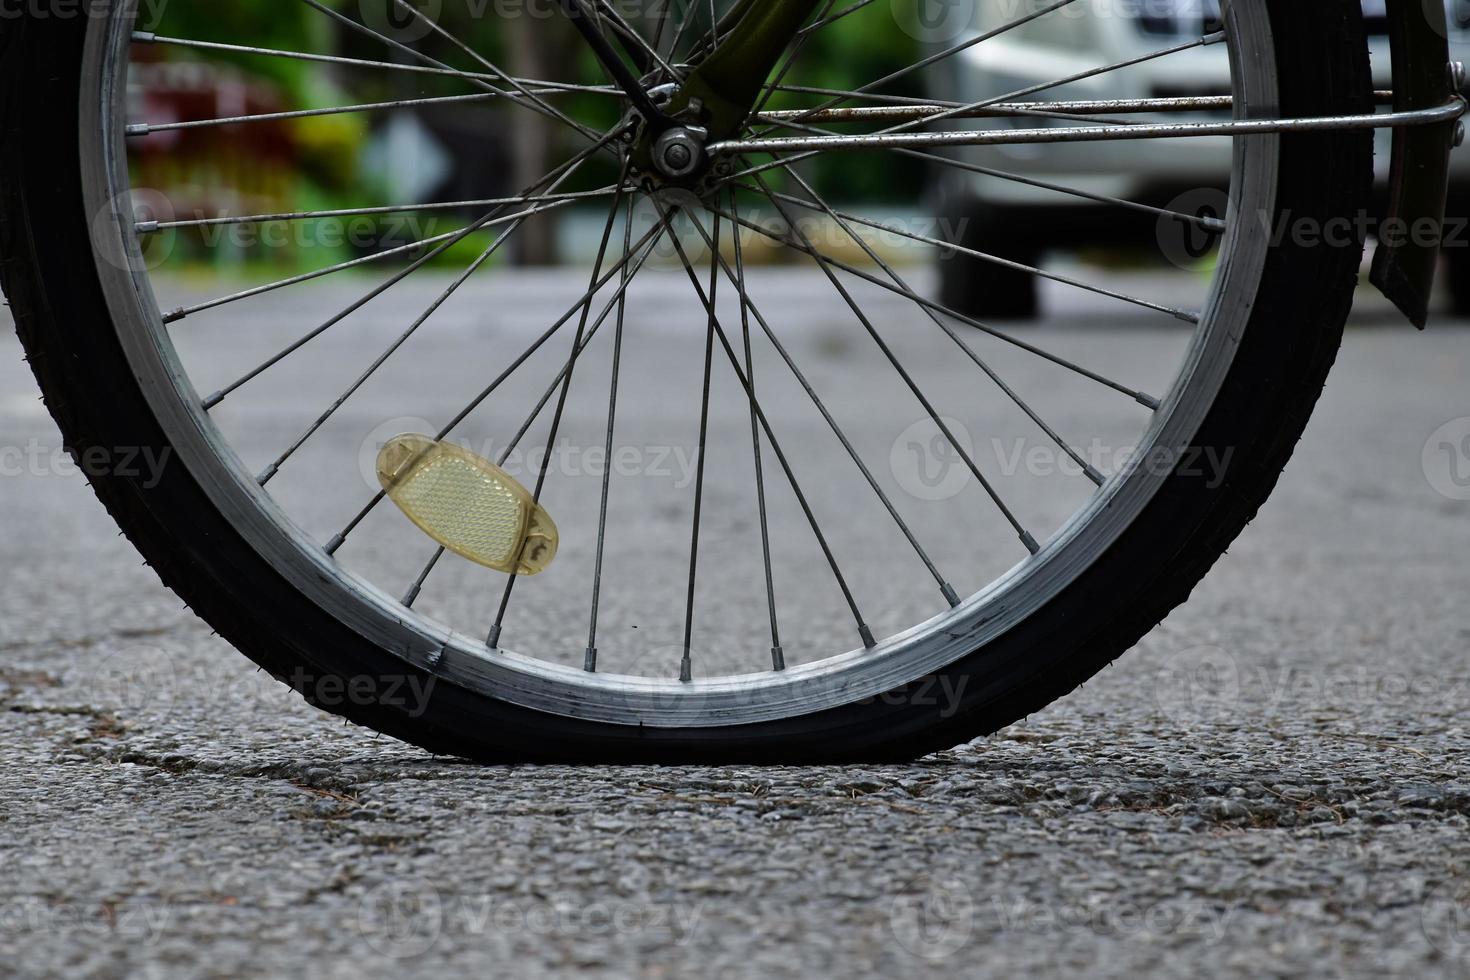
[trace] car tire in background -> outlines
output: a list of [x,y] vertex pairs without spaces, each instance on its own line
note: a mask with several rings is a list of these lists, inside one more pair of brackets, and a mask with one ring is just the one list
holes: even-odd
[[[1031,319],[1039,314],[1038,279],[1033,273],[950,249],[937,257],[940,302],[954,311],[976,319]],[[953,219],[947,224],[943,237],[953,245],[999,259],[1034,267],[1039,259],[1038,245],[1026,232],[1034,226],[1035,216],[1022,213],[1024,209],[1006,208],[970,202],[947,209]]]

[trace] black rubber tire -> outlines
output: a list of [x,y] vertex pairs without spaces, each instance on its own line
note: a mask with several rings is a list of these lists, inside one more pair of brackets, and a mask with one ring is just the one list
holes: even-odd
[[[429,709],[416,716],[388,698],[322,707],[431,750],[486,760],[814,762],[899,759],[954,745],[1013,722],[1069,691],[1128,649],[1186,597],[1270,493],[1315,404],[1340,342],[1361,259],[1361,245],[1304,247],[1287,234],[1273,248],[1230,374],[1193,441],[1201,449],[1233,450],[1223,483],[1176,472],[1114,545],[1048,605],[1000,637],[946,668],[940,680],[962,693],[957,704],[940,707],[918,694],[935,680],[922,678],[892,696],[768,723],[711,729],[631,728],[551,716],[495,700],[436,678]],[[162,430],[128,369],[91,262],[78,260],[80,243],[89,241],[89,219],[81,203],[77,104],[85,17],[5,20],[0,71],[0,278],[47,403],[74,454],[109,453],[112,446],[168,450]],[[276,676],[315,691],[320,678],[366,678],[376,692],[408,674],[427,684],[429,676],[379,648],[302,596],[244,542],[183,467],[171,465],[153,487],[123,475],[93,477],[96,494],[163,580],[236,647]],[[1278,50],[1283,115],[1370,112],[1367,49],[1357,0],[1300,0],[1268,4]],[[1372,177],[1370,134],[1295,134],[1281,139],[1277,208],[1297,219],[1320,221],[1367,207]]]
[[[1036,275],[955,251],[942,253],[936,259],[941,304],[957,312],[978,320],[1022,320],[1035,318],[1039,312],[1039,282]],[[971,250],[1026,265],[1035,266],[1039,258],[1039,250],[1027,240],[1027,230],[1035,224],[1021,209],[1003,209],[971,203],[961,206],[954,226],[963,229],[956,244]]]

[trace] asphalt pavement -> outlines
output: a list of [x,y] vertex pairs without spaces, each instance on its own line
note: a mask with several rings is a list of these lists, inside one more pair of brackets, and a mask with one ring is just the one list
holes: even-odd
[[[141,563],[64,456],[12,333],[0,334],[0,441],[5,510],[0,678],[0,974],[29,977],[770,976],[1470,976],[1470,621],[1466,615],[1470,503],[1470,324],[1442,320],[1420,335],[1365,297],[1318,412],[1271,502],[1186,605],[1115,665],[1072,695],[996,735],[909,765],[818,768],[481,768],[419,751],[313,711],[211,635]],[[1179,351],[1180,334],[1165,325],[1136,326],[1061,304],[1027,338],[1146,371]],[[202,363],[224,378],[285,332],[286,300],[202,324],[191,338]],[[818,324],[792,345],[828,382],[858,371],[836,313],[807,280],[776,278],[785,314]],[[302,422],[289,375],[227,418],[272,444]],[[469,302],[514,330],[546,320],[545,276],[497,306]],[[865,447],[884,454],[914,415],[866,391]],[[630,384],[627,417],[653,447],[667,391]],[[685,515],[657,511],[629,533],[649,563]],[[755,590],[709,612],[711,630],[764,616]],[[498,342],[450,319],[439,342],[498,358]],[[613,601],[610,645],[632,620],[663,629],[633,598]],[[352,465],[372,418],[361,416],[339,463],[356,476]],[[1109,420],[1080,401],[1057,408],[1072,420]],[[534,603],[516,627],[529,646],[538,638]],[[806,600],[793,583],[785,615],[801,621]],[[893,584],[893,615],[922,599]],[[326,311],[343,296],[324,290],[305,302]],[[402,308],[388,307],[381,330],[401,322]],[[817,425],[791,436],[802,454]],[[445,600],[445,615],[484,615]],[[859,584],[880,595],[882,576]]]

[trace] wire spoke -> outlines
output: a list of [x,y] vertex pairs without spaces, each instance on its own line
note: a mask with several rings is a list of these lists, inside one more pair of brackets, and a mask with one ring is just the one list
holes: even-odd
[[[917,126],[984,109],[1053,88],[1224,40],[1226,32],[1220,31],[1142,55],[1081,71],[1068,76],[1024,87],[1001,95],[972,102],[860,136],[821,136],[808,138],[731,140],[709,145],[709,152],[760,152],[801,151],[785,162],[796,163],[829,148],[854,148],[867,145],[890,148],[908,145],[932,146],[1054,141],[1067,138],[1065,130],[1055,129],[1006,131],[914,133],[909,131]],[[1113,129],[1104,127],[1076,132],[1078,138],[1116,138],[1150,138],[1198,129],[1206,124],[1179,124],[1163,127],[1138,124]],[[808,111],[791,122],[801,122],[845,100],[839,97]],[[776,161],[744,170],[733,177],[752,175],[780,166]],[[963,43],[967,46],[994,35],[990,33]],[[1075,0],[1061,0],[1049,10]],[[870,91],[870,85],[855,91]]]
[[[911,149],[898,148],[892,152],[931,163],[935,163],[1081,198],[1157,215],[1170,217],[1193,224],[1212,232],[1223,232],[1226,227],[1225,220],[1200,214],[1193,215],[1087,191],[974,164],[944,156]],[[829,132],[808,124],[792,122],[791,127],[823,135]],[[1094,106],[1105,103],[1089,103]]]
[[[621,260],[570,306],[555,323],[540,335],[457,413],[435,436],[436,441],[445,439],[449,435],[568,322],[589,299],[597,294],[629,262],[626,257]],[[371,512],[387,494],[380,489],[326,545],[324,550],[329,554],[335,553],[345,541],[347,537]],[[662,231],[659,226],[642,235],[633,248],[640,254],[636,265],[641,266],[656,245]],[[616,300],[615,296],[603,311],[605,315]],[[620,287],[618,295],[622,294],[624,287]]]
[[[853,94],[869,92],[923,69],[983,42],[1004,34],[1051,12],[1071,4],[1077,0],[1053,0],[1055,1],[1029,13],[1013,19],[989,31],[950,46],[919,61],[859,87]],[[851,96],[841,96],[828,101],[810,111],[815,112],[831,108],[847,100]]]
[[[780,671],[785,669],[784,654],[779,635],[770,547],[760,435],[755,394],[755,378],[740,226],[736,223],[732,228],[732,235],[737,285],[740,298],[741,328],[746,373],[749,380],[749,398],[754,470],[766,591],[771,633],[772,670]],[[733,190],[729,194],[731,213],[738,218],[738,208]]]
[[1141,55],[1085,70],[1054,80],[1023,87],[1000,96],[975,101],[958,108],[947,109],[932,116],[899,124],[881,131],[882,134],[899,133],[917,126],[957,116],[962,112],[979,110],[1060,86],[1080,81],[1196,48],[1206,46],[1223,41],[1227,35],[1223,30],[1163,48]]
[[834,14],[825,14],[817,20],[803,27],[798,33],[798,37],[814,33],[870,5],[875,0],[858,0]]
[[[542,210],[565,206],[570,201],[556,201],[540,209],[530,209],[522,214],[494,217],[499,209],[493,210],[469,227],[441,237],[442,244],[395,274],[328,320],[229,385],[205,399],[203,405],[206,410],[211,409],[231,393],[280,361],[431,261],[450,247],[478,229],[527,217]],[[551,190],[570,177],[599,148],[595,145],[584,149],[530,186],[528,192],[552,180]],[[276,285],[285,285],[292,281],[304,281],[299,277]],[[614,131],[603,138],[608,141],[616,136]],[[231,299],[226,298],[213,304],[218,305]],[[258,294],[259,290],[246,292],[251,295]],[[367,259],[376,259],[382,256],[371,256]],[[244,298],[244,293],[233,298]]]
[[602,0],[594,0],[593,8],[599,15],[606,14],[612,24],[614,33],[630,41],[658,66],[672,79],[682,80],[682,74],[666,61],[658,51],[656,45],[644,39],[639,31],[628,22],[614,5]]
[[[957,602],[953,588],[937,568],[859,454],[842,428],[753,302],[746,293],[744,297],[750,312],[815,406],[886,509],[923,564],[939,585],[946,599],[953,605]],[[706,243],[710,244],[708,234],[696,215],[690,214],[691,222]],[[733,278],[733,273],[720,257],[719,262],[727,278]]]
[[[194,314],[257,296],[289,286],[311,281],[342,271],[378,262],[433,245],[437,246],[431,254],[419,260],[410,268],[418,268],[425,260],[442,253],[447,246],[462,239],[475,231],[490,225],[492,221],[483,221],[466,227],[369,255],[247,289],[196,304],[179,307],[162,315],[164,324],[176,322]],[[527,214],[562,206],[569,202],[555,202],[540,209],[528,209]],[[505,216],[494,223],[508,222],[518,216]]]
[[469,264],[467,268],[446,287],[412,323],[383,351],[281,455],[276,458],[258,478],[260,485],[265,485],[286,461],[341,408],[343,404],[365,384],[387,360],[409,340],[453,295],[467,280],[485,264],[514,233],[527,218],[521,218],[503,232]]
[[[466,71],[449,67],[435,67],[287,50],[176,37],[138,31],[132,34],[132,40],[138,43],[167,45],[241,55],[261,56],[395,72],[451,77],[472,82],[491,82],[500,80],[497,75]],[[607,95],[622,98],[622,92],[606,86],[582,85],[516,77],[515,81],[530,88],[548,90],[537,94],[572,92]],[[515,101],[524,98],[517,93],[496,90],[485,95],[492,97],[502,97]]]
[[[625,250],[623,259],[619,264],[625,277],[616,294],[602,309],[576,351],[552,381],[515,436],[496,460],[503,467],[566,375],[572,362],[589,345],[615,305],[623,301],[630,281],[643,266],[662,234],[650,241],[647,235],[640,243]],[[444,553],[441,546],[420,572],[406,597],[405,605],[410,605],[420,592],[426,579]],[[476,406],[492,393],[533,350],[522,357],[475,400]],[[436,437],[442,440],[469,413],[468,408]],[[381,499],[381,493],[368,504],[352,523],[354,527]],[[642,255],[630,262],[635,249],[642,249]],[[575,311],[575,307],[567,315],[568,319]]]
[[[823,259],[829,265],[895,294],[903,296],[924,307],[972,327],[1007,344],[1028,352],[1076,374],[1123,394],[1151,410],[1157,410],[1161,404],[1155,397],[1091,370],[1052,352],[1013,336],[928,298],[910,289],[902,287],[834,257],[823,253]],[[779,234],[746,217],[736,219],[711,204],[711,210],[733,220],[773,242],[813,256],[817,250],[787,235]]]
[[[774,95],[777,86],[781,84],[794,66],[799,55],[806,45],[812,35],[804,31],[799,31],[787,52],[780,68],[763,89],[761,96],[752,110],[752,116],[761,113]],[[817,16],[817,20],[822,20],[832,9],[837,0],[828,0]]]
[[[960,338],[953,328],[931,309],[920,307],[928,316],[1000,389],[1004,394],[1047,434],[1049,438],[1081,468],[1081,472],[1098,487],[1106,481],[1101,473],[1064,439],[982,359]],[[841,213],[829,206],[794,168],[787,168],[787,172],[801,185],[803,189],[843,230],[897,285],[907,290],[911,289],[897,271],[887,262],[859,235],[850,226]]]
[[[393,0],[396,5],[468,53],[487,69],[495,80],[511,86],[526,101],[514,100],[518,103],[564,123],[590,139],[596,140],[599,134],[593,129],[573,119],[532,93],[523,85],[503,72],[499,68],[482,58],[416,8],[402,0]],[[382,42],[433,68],[453,70],[449,65],[352,19],[344,14],[325,5],[319,0],[300,0],[305,4],[359,33]],[[506,93],[483,80],[466,77],[472,83],[488,91]]]
[[[582,305],[579,322],[571,347],[571,353],[562,377],[557,404],[553,416],[547,442],[547,450],[542,459],[533,493],[533,502],[539,503],[550,467],[550,458],[554,448],[568,397],[575,367],[586,334],[596,288],[624,194],[622,188],[628,174],[631,159],[625,156],[619,179],[620,191],[609,212],[599,245],[591,276],[592,288]],[[513,571],[507,578],[497,613],[486,642],[491,649],[498,648],[503,622],[513,590],[520,575]],[[618,296],[626,292],[625,284]],[[626,257],[620,268],[626,268]]]
[[1201,214],[1191,214],[1045,181],[1011,172],[985,167],[937,154],[907,149],[901,149],[894,152],[913,158],[1067,195],[1194,224],[1207,231],[1218,233],[1226,230],[1227,225],[1224,219]]
[[[670,211],[655,199],[654,203],[660,214],[661,226],[668,231],[671,243],[681,260],[699,299],[713,318],[715,333],[732,368],[754,408],[762,429],[805,516],[847,605],[853,616],[864,648],[874,647],[875,640],[861,613],[845,577],[785,454],[756,396],[749,378],[742,369],[738,358],[678,238],[673,232]],[[770,337],[770,331],[742,289],[742,300]],[[691,214],[691,219],[701,235],[705,234],[702,225]],[[722,259],[720,263],[726,277],[731,275]]]
[[529,195],[448,202],[434,202],[342,209],[288,212],[234,216],[229,215],[181,220],[140,222],[134,229],[140,233],[150,233],[183,228],[311,220],[342,217],[386,215],[396,213],[490,207],[535,202],[556,202],[569,203],[580,200],[610,196],[616,193],[616,187],[608,186],[597,190],[556,194]]
[[[1199,314],[1179,309],[1079,280],[1060,274],[915,232],[890,224],[831,209],[812,201],[770,190],[758,175],[761,187],[752,187],[743,183],[739,186],[769,196],[784,217],[786,213],[777,202],[785,201],[816,212],[826,212],[839,221],[848,221],[895,234],[907,239],[957,252],[978,260],[1022,272],[1169,315],[1184,322],[1195,324],[1200,320]],[[789,166],[786,171],[801,180]],[[802,181],[805,188],[811,193],[809,186]],[[793,225],[798,235],[805,236]]]
[[[630,275],[625,264],[622,275],[622,291],[618,297],[609,389],[609,402],[604,451],[596,549],[591,592],[591,607],[588,637],[584,658],[584,670],[595,673],[597,660],[596,634],[598,625],[608,508],[618,396],[626,307],[626,291]],[[624,222],[623,254],[625,258],[630,254],[633,211],[633,201],[631,197],[627,201]]]
[[[531,92],[521,83],[503,71],[473,48],[406,0],[392,0],[397,7],[407,13],[464,52],[503,83],[508,84],[518,92],[529,99],[544,113],[576,129],[584,135],[596,138],[597,131],[574,119]],[[395,42],[396,46],[414,54],[413,50]],[[320,0],[304,0],[314,5],[319,5]],[[414,56],[423,57],[420,53]]]
[[[127,125],[125,135],[132,137],[142,137],[161,132],[180,131],[231,125],[280,121],[334,115],[396,110],[434,105],[476,103],[510,97],[508,93],[491,92],[485,93],[421,98],[309,109],[262,113],[154,124],[142,123]],[[543,93],[555,93],[557,89],[542,89]]]
[[699,541],[702,511],[713,357],[715,312],[718,304],[717,295],[720,224],[717,216],[713,224],[713,243],[710,260],[708,322],[704,358],[702,393],[696,468],[696,475],[686,599],[682,655],[680,666],[680,680],[686,682],[692,680],[692,637]]
[[[1035,554],[1040,549],[1034,537],[1021,523],[968,452],[954,435],[930,400],[873,325],[871,321],[819,252],[814,249],[810,253],[823,273],[940,431],[964,462],[1031,554]],[[772,193],[762,178],[758,178],[760,189],[772,203],[795,234],[809,247],[812,243],[781,203],[780,197]],[[943,586],[952,605],[958,604],[958,598],[945,580]],[[797,177],[795,171],[788,168],[788,172]],[[809,194],[809,186],[802,182]]]

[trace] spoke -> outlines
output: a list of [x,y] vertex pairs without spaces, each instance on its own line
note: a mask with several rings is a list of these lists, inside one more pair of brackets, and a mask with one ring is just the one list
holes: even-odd
[[582,38],[604,72],[624,93],[633,109],[651,126],[668,126],[671,122],[654,103],[636,75],[605,36],[605,31],[601,30],[602,19],[594,14],[592,18],[588,18],[579,0],[561,0],[562,12]]
[[485,102],[504,97],[501,93],[481,93],[475,94],[421,98],[310,109],[253,114],[154,124],[140,123],[127,125],[125,135],[129,137],[143,137],[154,133],[215,127],[229,125],[279,121],[332,115],[394,110],[444,104]]
[[[861,613],[848,584],[809,503],[771,426],[756,397],[749,378],[742,369],[738,358],[706,295],[697,275],[693,274],[689,260],[672,228],[671,215],[655,198],[654,203],[660,213],[661,227],[668,230],[673,247],[679,255],[692,284],[702,303],[714,319],[714,330],[729,363],[754,407],[762,429],[805,516],[857,626],[858,632],[865,648],[875,647],[875,640]],[[771,337],[770,331],[742,290],[742,300]],[[705,234],[702,225],[691,214],[691,219],[701,235]],[[730,272],[721,259],[721,265],[726,277],[730,277]]]
[[456,279],[452,281],[406,329],[379,355],[287,449],[276,458],[258,478],[258,483],[264,486],[287,460],[339,410],[343,404],[365,384],[387,360],[409,340],[475,272],[479,270],[514,233],[526,219],[522,217],[499,235],[491,245],[481,252]]
[[[345,57],[159,35],[148,32],[134,32],[131,39],[137,43],[160,44],[242,55],[251,55],[398,72],[449,77],[475,82],[491,82],[500,80],[498,75],[465,71],[449,67],[438,68],[428,66]],[[621,91],[605,86],[582,85],[516,77],[514,81],[530,88],[547,90],[536,94],[550,94],[564,92],[578,92],[622,97]],[[522,98],[519,94],[496,90],[485,94],[491,97],[501,97],[516,101]]]
[[[646,261],[657,241],[645,247],[641,244],[625,249],[621,266],[625,277],[615,296],[604,307],[588,331],[580,346],[553,380],[517,433],[496,461],[503,467],[568,372],[572,363],[590,343],[614,306],[623,302],[628,285]],[[411,605],[419,593],[427,577],[444,552],[441,546],[421,571],[403,604]],[[514,365],[474,401],[476,406],[492,393],[514,370]],[[356,518],[348,530],[363,518],[381,499],[381,494],[372,500]],[[444,439],[467,413],[467,409],[453,422],[442,430],[437,438]],[[634,248],[642,248],[643,252],[636,260],[629,263]],[[595,669],[595,655],[592,662]],[[340,540],[334,539],[339,546]],[[345,532],[339,538],[345,538]]]
[[[304,335],[226,386],[207,397],[202,404],[206,410],[212,409],[235,391],[307,344],[440,255],[475,231],[499,223],[518,220],[539,213],[539,209],[515,214],[500,219],[475,224],[446,236],[425,241],[441,241],[434,249],[395,274]],[[236,294],[236,298],[244,298],[255,293]],[[283,281],[282,285],[303,279]]]
[[[474,52],[447,32],[433,20],[404,0],[393,0],[397,6],[468,53],[487,69],[495,80],[509,85],[527,101],[518,103],[564,123],[594,141],[599,135],[595,130],[578,122],[532,93],[526,87]],[[385,43],[392,48],[435,68],[453,70],[450,66],[363,24],[325,5],[319,0],[300,0],[305,4],[357,32]],[[472,83],[491,92],[502,92],[486,81],[471,78]]]
[[[202,406],[207,410],[213,408],[229,394],[303,346],[420,268],[477,229],[520,219],[550,208],[563,206],[571,202],[560,201],[541,209],[529,209],[526,213],[494,218],[498,210],[492,210],[477,223],[450,235],[443,244],[397,273],[337,314],[263,363],[225,388],[206,398]],[[568,178],[596,151],[597,147],[593,146],[585,149],[532,185],[530,190],[554,180],[552,189]],[[612,139],[615,134],[610,132],[604,139]]]
[[[430,255],[418,260],[412,268],[417,268],[425,260],[444,251],[444,243],[451,244],[484,227],[513,220],[521,215],[511,215],[503,218],[472,224],[467,227],[359,258],[342,262],[320,269],[279,280],[190,306],[180,307],[164,314],[162,319],[165,324],[176,322],[194,314],[290,286],[313,280],[342,271],[374,263],[433,245],[438,246]],[[564,205],[569,202],[555,202],[542,208],[528,209],[526,215]]]
[[[927,67],[985,41],[1004,34],[1051,12],[1071,4],[1077,0],[1055,0],[1053,2],[972,38],[953,45],[919,61],[859,87],[853,94],[869,92]],[[841,104],[851,95],[834,98],[810,111],[814,113]]]
[[598,190],[557,194],[530,195],[449,202],[439,202],[328,210],[287,212],[238,216],[221,216],[160,222],[156,221],[138,223],[134,229],[139,233],[144,234],[181,228],[309,220],[342,217],[384,215],[396,213],[490,207],[535,202],[568,202],[610,196],[616,193],[616,187],[609,186]]
[[1009,181],[1115,206],[1174,219],[1194,224],[1205,230],[1218,233],[1226,230],[1226,220],[1201,214],[1191,214],[1040,180],[1011,172],[993,169],[935,154],[912,150],[897,150],[899,154]]
[[[688,63],[694,63],[707,57],[717,43],[729,34],[753,5],[753,0],[737,0],[729,6],[724,17],[716,17],[713,0],[709,0],[711,19],[711,27],[691,44],[683,60]],[[698,0],[692,0],[686,10],[693,9]]]
[[[835,5],[835,2],[829,3],[816,20],[800,28],[793,39],[800,42],[807,36],[870,5],[875,0],[857,0],[842,10],[829,16],[827,12]],[[690,60],[705,55],[710,48],[711,34],[707,33],[690,52]],[[721,39],[729,34],[729,29],[720,35]],[[775,83],[767,83],[767,88],[773,87]],[[727,11],[726,19],[731,16]]]
[[[547,441],[547,450],[542,459],[533,493],[533,505],[540,502],[573,377],[573,372],[586,334],[596,288],[625,192],[621,189],[627,177],[631,158],[625,156],[619,179],[620,190],[610,209],[601,238],[591,277],[591,290],[582,304],[579,322],[571,347],[571,353],[562,378],[557,404],[553,416]],[[496,617],[487,638],[486,646],[497,650],[504,619],[515,584],[520,576],[513,571],[507,578]],[[626,255],[620,267],[626,269]],[[625,293],[625,287],[618,296]]]
[[713,249],[711,253],[709,276],[709,310],[703,372],[702,394],[696,470],[696,478],[692,525],[682,658],[680,668],[680,681],[691,681],[692,663],[692,632],[703,494],[713,358],[715,311],[718,305],[717,294],[718,276],[717,261],[721,231],[718,216],[713,224]]
[[[924,307],[965,324],[1019,349],[1026,351],[1067,370],[1127,396],[1150,410],[1156,410],[1161,406],[1158,399],[1084,367],[1054,353],[1015,337],[921,295],[826,254],[823,260],[830,265],[888,291],[903,296]],[[789,236],[779,234],[744,216],[737,219],[710,204],[710,210],[734,221],[775,243],[812,255],[816,250]]]
[[[1049,438],[1081,467],[1081,472],[1096,485],[1101,486],[1106,479],[1067,442],[981,358],[961,339],[953,328],[947,324],[931,309],[920,307],[928,316],[1002,391],[1018,407],[1047,434]],[[788,168],[788,172],[823,210],[835,220],[852,241],[856,244],[899,286],[907,290],[911,289],[897,271],[851,228],[844,216],[829,206],[794,168]]]
[[870,5],[875,0],[855,0],[857,1],[834,14],[826,15],[802,28],[798,33],[798,37],[809,35]]
[[[672,36],[669,49],[669,61],[675,60],[681,44],[689,28],[695,20],[695,8],[698,0],[689,0],[684,9],[683,19]],[[670,0],[666,9],[673,10],[674,0]],[[688,54],[690,58],[695,53],[693,48]]]
[[[823,257],[813,248],[812,256],[821,270],[937,427],[963,461],[1030,553],[1035,554],[1040,548],[1033,535],[1024,527],[974,460],[970,452],[962,446],[936,408],[873,325],[871,321]],[[770,200],[787,224],[804,243],[811,247],[811,242],[781,203],[780,198],[772,193],[763,179],[758,178],[760,190]],[[952,605],[958,605],[958,598],[946,581],[946,595]],[[800,181],[793,168],[786,170]],[[804,189],[811,193],[810,187],[801,181]]]
[[[949,604],[953,607],[958,600],[953,588],[939,571],[876,479],[830,411],[747,294],[743,297],[750,312],[844,448],[926,568],[936,581]],[[696,215],[690,214],[691,222],[706,243],[710,244],[708,234]],[[717,258],[726,277],[733,279],[733,273],[722,258]]]
[[[804,30],[798,32],[780,68],[764,89],[759,99],[752,110],[752,115],[759,115],[774,95],[777,86],[781,84],[794,66],[798,57],[812,35]],[[828,0],[817,16],[818,21],[827,16],[835,4],[835,0]]]
[[595,8],[599,13],[606,14],[612,23],[614,32],[631,42],[666,73],[671,79],[682,80],[682,75],[661,56],[654,45],[645,40],[637,29],[627,22],[615,5],[607,3],[606,0],[595,0]]
[[[749,397],[752,447],[767,601],[771,632],[772,670],[780,671],[785,669],[784,654],[779,635],[775,598],[774,580],[771,557],[760,437],[755,394],[755,379],[740,227],[736,224],[732,228],[732,232],[737,288],[740,298],[741,325],[745,368],[749,383]],[[736,196],[732,189],[729,196],[731,213],[739,218]]]
[[[1198,314],[1112,290],[1056,273],[918,233],[884,222],[880,222],[828,208],[824,205],[769,189],[758,176],[761,187],[752,187],[742,182],[739,186],[757,193],[765,193],[773,202],[785,218],[786,214],[777,201],[785,201],[816,212],[826,212],[839,221],[848,221],[895,234],[910,240],[957,252],[978,260],[1029,274],[1162,313],[1192,324],[1197,324],[1201,318]],[[810,187],[788,166],[786,171],[799,180],[811,195]],[[802,232],[793,224],[796,233],[806,240]]]
[[1061,86],[1140,64],[1199,47],[1207,46],[1226,40],[1226,34],[1223,30],[1208,35],[1102,66],[1084,70],[1062,78],[1021,88],[997,97],[979,100],[958,108],[948,109],[932,116],[900,124],[879,132],[886,133],[899,133],[925,123],[957,116],[964,112],[977,110]]
[[[1223,232],[1226,227],[1224,220],[1200,215],[1193,215],[1081,190],[1008,172],[981,166],[943,156],[910,149],[896,149],[898,154],[1043,189],[1152,214],[1171,217],[1194,224],[1208,231]],[[812,125],[792,122],[789,126],[808,132],[823,134],[827,132]]]
[[[628,262],[626,256],[606,273],[588,290],[550,327],[540,335],[497,376],[464,406],[435,436],[436,441],[442,440],[450,434],[571,319],[582,305],[599,292]],[[371,512],[387,494],[380,489],[323,548],[329,554],[335,553],[345,541],[347,537]],[[662,227],[656,227],[643,235],[633,248],[640,254],[636,265],[641,267],[661,237]],[[604,316],[616,300],[616,295],[603,312]]]
[[411,608],[419,595],[426,580],[445,553],[446,549],[442,545],[437,547],[430,559],[423,567],[401,602],[406,608]]
[[[1223,41],[1227,35],[1221,31],[1135,57],[1084,70],[1065,77],[1031,85],[1004,94],[950,108],[936,114],[860,136],[825,136],[789,139],[731,140],[707,146],[708,153],[803,151],[786,163],[796,163],[826,149],[874,147],[973,145],[1121,138],[1138,139],[1178,134],[1182,130],[1210,124],[1176,124],[1169,126],[1134,125],[1118,127],[1101,126],[1076,129],[952,131],[929,133],[906,132],[919,125],[978,110],[1187,50]],[[816,107],[794,121],[802,121],[845,100],[840,97]],[[1073,0],[1061,0],[1055,5],[997,29],[998,33]],[[735,177],[758,173],[780,164],[770,163],[751,168]],[[995,31],[963,43],[965,47],[994,36]],[[890,79],[884,79],[855,91],[864,92]],[[1223,133],[1233,132],[1227,123]]]
[[[607,519],[619,383],[626,308],[626,291],[630,276],[625,264],[622,275],[622,291],[618,297],[609,391],[609,402],[604,451],[596,549],[592,587],[590,622],[584,660],[584,670],[595,673],[597,657],[596,637],[599,612]],[[625,260],[631,251],[631,237],[633,213],[633,200],[630,196],[627,202],[624,220],[623,253]]]

